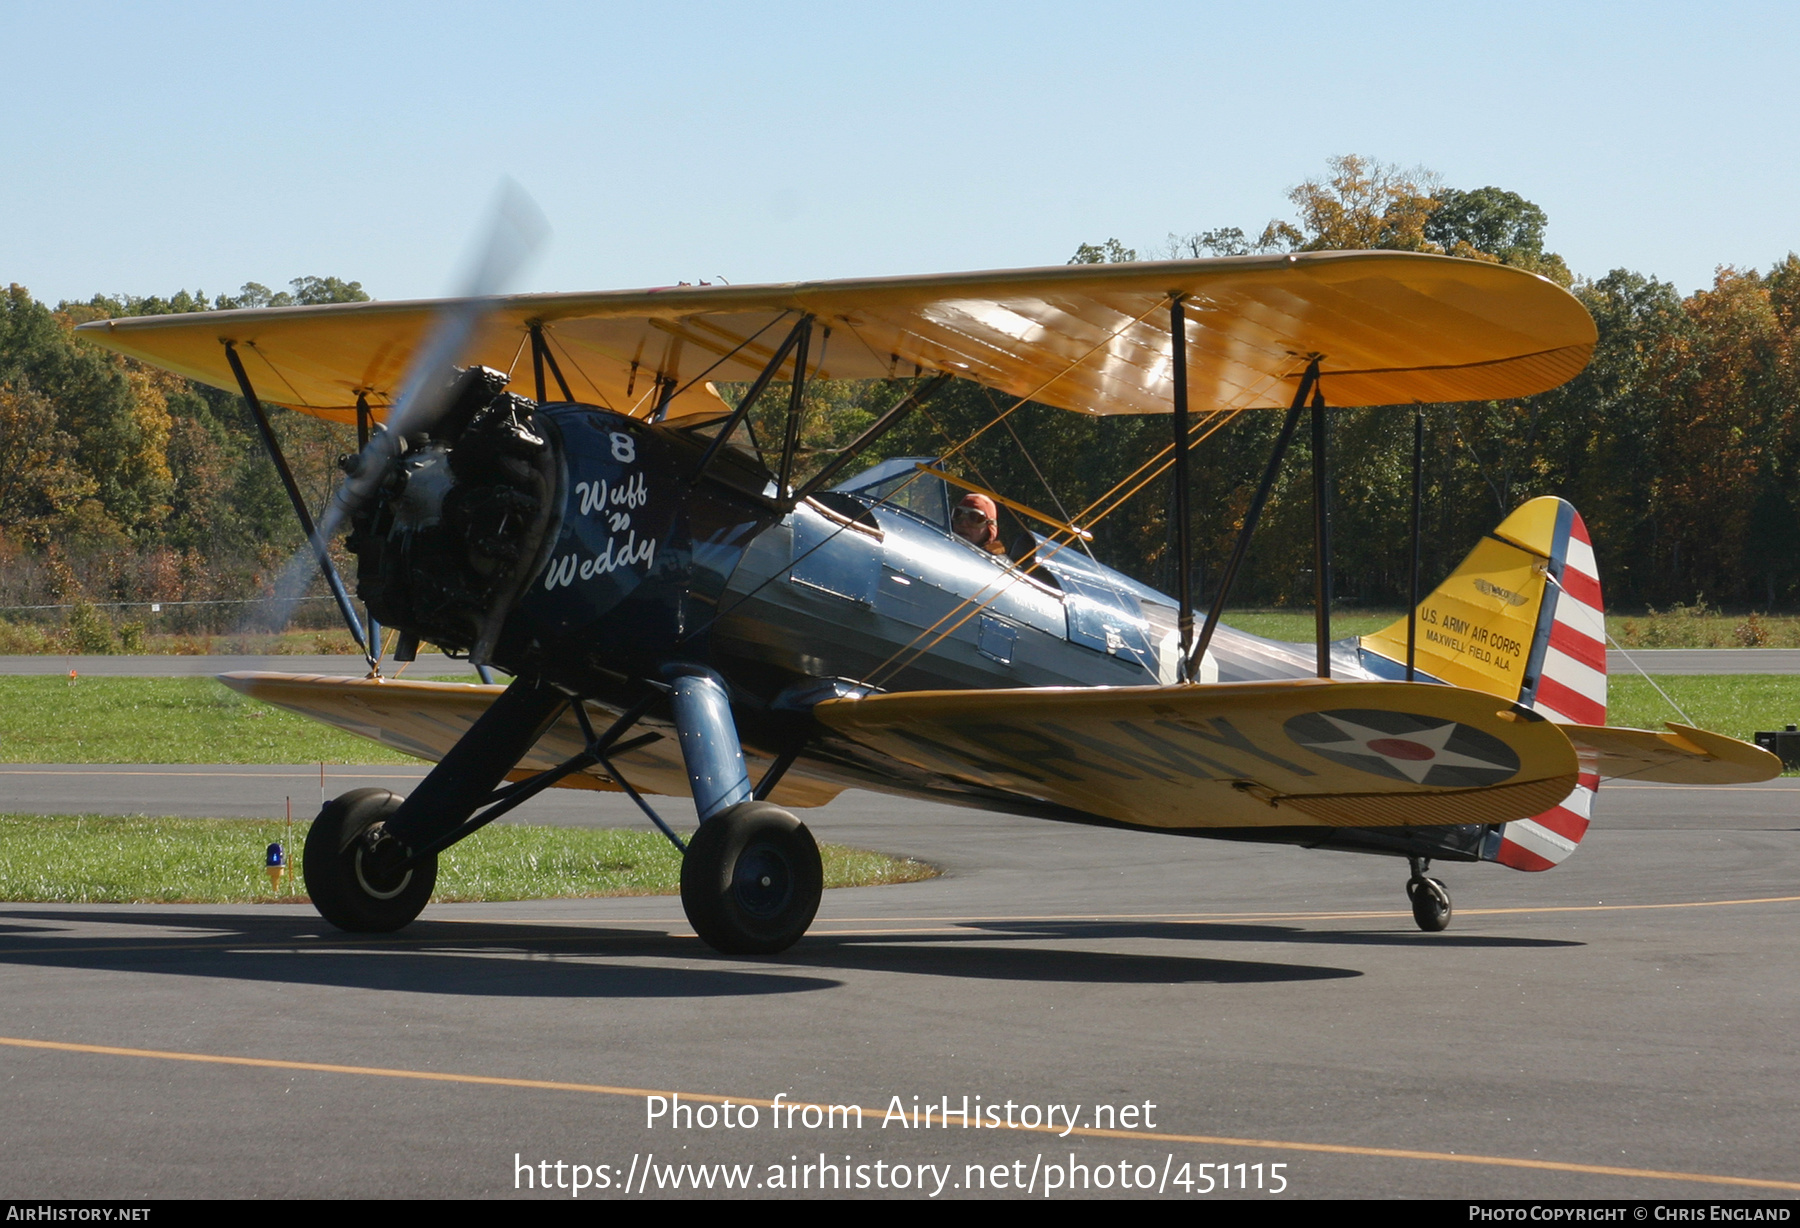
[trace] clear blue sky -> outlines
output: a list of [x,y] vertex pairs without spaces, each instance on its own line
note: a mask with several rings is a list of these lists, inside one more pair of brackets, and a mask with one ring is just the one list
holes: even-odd
[[1167,234],[1290,216],[1285,191],[1343,152],[1437,170],[1451,187],[1501,186],[1537,202],[1550,216],[1549,245],[1583,276],[1626,266],[1694,290],[1722,263],[1765,267],[1800,245],[1797,170],[1800,6],[1623,4],[857,4],[68,4],[0,3],[0,45],[7,49],[0,128],[0,275],[48,301],[103,292],[219,291],[313,274],[358,279],[378,298],[441,295],[502,174],[521,182],[549,217],[555,234],[518,289],[603,289],[723,276],[735,283],[1061,263],[1082,240],[1154,245]]

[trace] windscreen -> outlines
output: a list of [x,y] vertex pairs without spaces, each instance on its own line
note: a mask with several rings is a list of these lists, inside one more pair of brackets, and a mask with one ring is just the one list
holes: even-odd
[[947,484],[936,476],[919,472],[917,465],[936,465],[937,457],[901,457],[881,462],[853,478],[833,488],[884,507],[900,509],[946,532],[950,530],[950,502]]

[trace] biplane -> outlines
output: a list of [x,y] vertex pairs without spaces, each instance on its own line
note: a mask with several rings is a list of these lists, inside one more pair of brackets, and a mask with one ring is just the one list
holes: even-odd
[[[775,953],[805,934],[822,895],[819,851],[795,814],[853,787],[1052,820],[1393,856],[1408,861],[1407,893],[1420,928],[1444,929],[1452,904],[1432,861],[1484,861],[1543,871],[1575,850],[1601,777],[1721,783],[1772,777],[1780,761],[1753,746],[1682,725],[1656,731],[1607,728],[1603,606],[1594,549],[1576,509],[1554,496],[1531,500],[1496,527],[1440,587],[1419,597],[1416,497],[1412,611],[1379,634],[1332,641],[1327,409],[1514,398],[1553,388],[1584,368],[1597,334],[1580,302],[1546,279],[1498,265],[1407,252],[1338,252],[758,286],[711,286],[224,312],[92,322],[80,334],[125,354],[245,396],[371,673],[361,680],[242,672],[222,677],[230,687],[436,763],[408,797],[362,788],[327,803],[304,844],[305,882],[321,915],[346,931],[392,931],[413,921],[433,892],[437,854],[546,787],[623,790],[682,851],[681,901],[698,936],[722,953]],[[959,477],[954,455],[866,460],[870,447],[953,378],[1079,414],[1169,414],[1170,441],[1149,473],[1168,472],[1178,591],[1161,594],[1091,557],[1081,529]],[[1277,643],[1222,626],[1220,616],[1291,440],[1310,414],[1316,543],[1314,644]],[[1283,413],[1281,431],[1204,612],[1192,588],[1187,464],[1206,422],[1247,411]],[[357,426],[365,450],[347,459],[344,510],[362,615],[332,563],[266,422],[269,403]],[[796,454],[807,385],[818,380],[897,380],[904,395],[822,468],[802,480]],[[426,641],[512,676],[504,686],[411,682],[380,677],[379,624],[397,631],[396,660]],[[447,310],[465,310],[466,326],[424,381],[409,376]],[[1026,511],[1036,527],[1006,548],[993,540],[995,503]],[[685,840],[649,798],[689,795],[699,826]],[[756,437],[749,414],[772,390],[775,430]],[[430,414],[406,416],[425,384],[438,389]]]

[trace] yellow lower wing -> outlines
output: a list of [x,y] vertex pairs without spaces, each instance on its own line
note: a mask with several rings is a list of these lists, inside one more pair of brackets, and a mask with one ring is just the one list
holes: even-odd
[[917,692],[828,701],[813,709],[822,724],[852,741],[934,774],[1138,826],[1160,828],[1444,825],[1505,822],[1545,812],[1568,795],[1578,780],[1576,751],[1558,725],[1505,709],[1493,696],[1453,687],[1405,683],[1302,680],[1181,687],[1082,688]]
[[[221,674],[220,681],[234,690],[429,761],[438,761],[461,737],[505,687],[479,685],[251,672]],[[688,777],[674,736],[617,755],[614,762],[639,792],[678,796],[690,795]],[[567,760],[582,751],[586,741],[574,717],[565,712],[508,777],[516,780]],[[789,771],[770,797],[780,805],[802,808],[824,805],[843,787],[806,778],[799,771]],[[559,787],[617,790],[600,768],[566,778]],[[595,704],[588,705],[594,726],[603,730],[613,717]],[[768,762],[746,752],[752,779],[757,779]]]
[[1705,784],[1752,783],[1777,777],[1784,766],[1779,758],[1764,749],[1726,736],[1670,722],[1666,733],[1628,728],[1569,725],[1561,726],[1577,747],[1594,753],[1601,777],[1672,783]]

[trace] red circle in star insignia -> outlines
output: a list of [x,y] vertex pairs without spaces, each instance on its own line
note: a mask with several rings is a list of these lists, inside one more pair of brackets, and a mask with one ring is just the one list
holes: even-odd
[[1436,750],[1415,741],[1398,738],[1379,738],[1366,742],[1367,750],[1392,758],[1413,761],[1428,760],[1436,757]]

